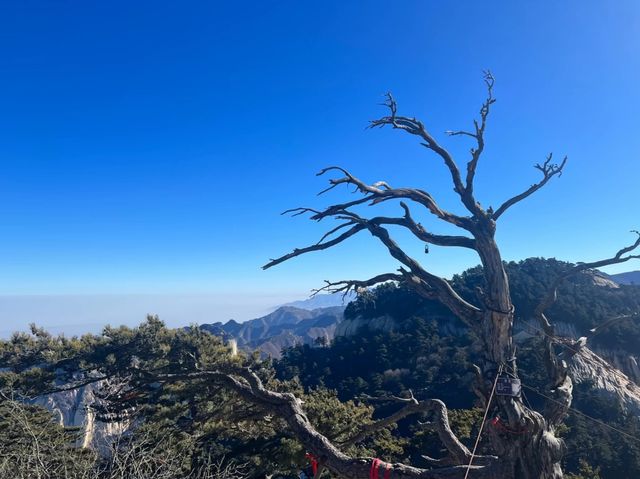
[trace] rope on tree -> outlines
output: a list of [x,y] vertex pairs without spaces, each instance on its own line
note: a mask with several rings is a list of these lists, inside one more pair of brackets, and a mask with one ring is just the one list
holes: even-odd
[[496,375],[491,392],[490,396],[488,400],[482,421],[471,455],[464,478],[465,479],[468,477],[475,454],[478,445],[483,431],[484,425],[486,421],[490,406],[495,392],[497,383],[503,369],[503,364],[501,364]]

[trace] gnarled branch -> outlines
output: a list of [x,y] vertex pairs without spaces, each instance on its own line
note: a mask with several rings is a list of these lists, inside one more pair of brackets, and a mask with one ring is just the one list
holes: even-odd
[[562,283],[570,277],[587,270],[598,268],[615,264],[619,264],[634,259],[640,259],[640,254],[628,254],[640,248],[640,231],[633,230],[630,232],[637,235],[636,240],[631,244],[618,250],[613,256],[604,259],[591,262],[585,262],[577,263],[567,271],[558,277],[551,285],[546,294],[536,307],[534,314],[537,318],[543,313],[554,303],[557,298],[557,290]]
[[375,217],[368,220],[370,223],[380,225],[396,225],[404,227],[413,233],[415,237],[424,242],[440,246],[449,246],[462,247],[475,250],[476,246],[475,239],[464,236],[453,235],[439,235],[428,232],[421,224],[416,222],[411,215],[410,210],[406,203],[401,201],[400,204],[405,213],[403,217],[399,218],[379,217]]
[[[438,218],[461,228],[469,230],[472,224],[469,218],[456,215],[441,208],[432,196],[427,192],[419,189],[409,188],[393,188],[383,181],[379,181],[370,186],[341,167],[331,166],[321,170],[316,176],[323,175],[331,171],[341,171],[346,176],[329,180],[330,186],[318,194],[322,194],[341,184],[353,185],[364,196],[356,200],[346,203],[333,205],[320,212],[316,211],[311,219],[318,221],[346,210],[352,207],[367,203],[373,205],[396,199],[409,199],[425,207]],[[293,210],[289,210],[284,213],[301,210],[305,212],[314,211],[306,207]]]
[[[189,379],[204,379],[220,383],[238,394],[249,403],[258,405],[271,413],[283,419],[295,436],[309,452],[313,454],[325,468],[340,477],[356,479],[369,479],[373,458],[364,457],[354,458],[347,455],[313,427],[302,408],[301,401],[292,394],[276,392],[266,389],[256,374],[249,370],[241,370],[232,372],[210,371],[199,371],[190,373],[158,375],[158,379],[164,382]],[[463,459],[455,466],[430,470],[422,469],[399,463],[388,465],[392,477],[400,479],[462,479],[467,471],[467,466],[462,464],[467,456],[468,450],[455,436],[448,426],[445,404],[437,400],[430,400],[429,405],[438,419],[438,426],[446,440],[445,445],[455,459]],[[496,476],[491,467],[496,461],[491,461],[470,467],[474,478],[488,478]]]
[[473,198],[472,194],[468,194],[462,180],[460,171],[455,161],[452,156],[433,136],[426,128],[424,124],[418,119],[397,115],[397,104],[391,93],[387,93],[385,102],[382,104],[390,110],[390,115],[381,118],[370,122],[370,128],[389,125],[396,129],[400,129],[417,136],[424,140],[421,144],[438,155],[443,160],[451,175],[454,187],[454,191],[458,193],[463,203],[472,214],[477,215],[482,215],[483,211]]
[[[440,440],[449,453],[448,457],[441,459],[434,459],[422,456],[432,463],[441,465],[468,464],[471,457],[471,452],[454,434],[450,427],[446,405],[440,399],[427,399],[419,402],[410,390],[410,398],[395,397],[387,398],[373,398],[371,399],[391,400],[405,404],[402,408],[390,415],[362,427],[357,434],[340,444],[344,448],[358,443],[377,431],[384,429],[413,414],[426,415],[431,413],[431,420],[420,424],[437,432]],[[498,458],[494,456],[479,456],[474,456],[474,463],[479,464],[486,464]]]
[[367,288],[390,281],[394,281],[401,282],[404,278],[402,274],[386,273],[385,274],[381,274],[366,280],[345,280],[334,282],[325,280],[325,286],[312,290],[312,297],[321,292],[334,293],[343,292],[343,297],[352,291],[357,293]]
[[370,122],[370,127],[382,127],[386,125],[390,125],[394,128],[403,130],[424,140],[423,145],[437,154],[442,158],[445,164],[450,171],[454,186],[455,191],[461,195],[464,193],[464,187],[461,178],[460,172],[455,162],[449,152],[441,146],[427,130],[424,124],[419,120],[415,118],[411,118],[397,115],[397,104],[391,93],[387,93],[385,102],[382,104],[390,109],[390,115]]
[[[313,245],[303,248],[296,248],[290,253],[275,259],[272,259],[261,268],[267,269],[297,256],[314,251],[320,251],[336,245],[359,232],[367,229],[365,225],[354,222],[348,224],[342,225],[338,228],[342,228],[347,226],[351,226],[350,229],[331,240],[324,242],[321,241]],[[329,234],[338,230],[335,227]],[[322,237],[326,238],[327,234]]]
[[[339,209],[332,215],[347,222],[337,227],[328,233],[337,232],[340,228],[351,226],[348,230],[331,240],[323,242],[304,248],[297,248],[293,251],[264,265],[262,269],[267,269],[294,257],[310,252],[327,249],[366,229],[386,246],[390,254],[410,271],[401,270],[403,280],[423,296],[438,300],[471,327],[476,327],[475,320],[481,310],[469,303],[456,293],[447,280],[425,270],[419,263],[404,252],[391,237],[387,229],[380,225],[385,224],[392,224],[405,226],[412,231],[419,237],[425,240],[429,239],[436,243],[471,247],[475,244],[473,239],[462,237],[447,237],[429,234],[416,224],[411,217],[407,206],[403,204],[406,215],[402,218],[393,218],[379,217],[368,220],[350,211]],[[345,282],[330,283],[322,289],[329,289],[333,286],[340,286],[339,291],[348,291],[353,286],[358,287],[358,282],[353,280]],[[384,281],[391,279],[398,279],[397,275],[381,276]],[[363,287],[381,282],[374,283],[366,280],[359,282]],[[377,276],[374,280],[381,279]],[[327,237],[325,233],[323,239]]]
[[377,237],[387,248],[391,256],[407,267],[411,274],[405,274],[406,282],[420,294],[437,300],[449,309],[459,318],[472,328],[477,328],[476,320],[481,310],[465,300],[455,291],[447,280],[425,270],[419,263],[404,252],[391,237],[386,229],[378,225],[368,223],[367,227],[373,236]]
[[473,194],[474,180],[478,162],[484,150],[484,134],[491,106],[496,101],[493,95],[493,88],[495,80],[491,72],[486,70],[483,77],[487,91],[487,97],[483,103],[480,110],[480,121],[474,120],[474,132],[462,131],[447,131],[448,136],[458,136],[460,135],[472,137],[476,140],[476,146],[470,149],[471,159],[467,164],[467,171],[465,191],[465,195],[468,202],[475,201]]
[[568,158],[565,156],[560,164],[551,163],[553,155],[550,153],[543,164],[536,164],[534,167],[542,172],[543,176],[542,180],[530,186],[526,191],[507,200],[491,215],[494,220],[496,220],[510,207],[528,197],[543,187],[550,180],[555,176],[561,176]]

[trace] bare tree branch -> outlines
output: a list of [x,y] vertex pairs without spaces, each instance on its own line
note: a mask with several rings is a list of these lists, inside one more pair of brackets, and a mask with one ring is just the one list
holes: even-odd
[[555,176],[561,176],[567,161],[567,157],[565,156],[560,164],[551,163],[553,154],[550,153],[543,164],[536,164],[535,168],[541,171],[544,177],[539,182],[534,184],[522,193],[511,198],[503,203],[491,216],[495,221],[510,207],[528,197],[543,187],[549,180]]
[[481,310],[460,297],[446,280],[425,270],[417,261],[406,254],[390,236],[386,229],[376,224],[368,224],[368,230],[386,246],[391,256],[407,267],[412,274],[405,274],[405,281],[424,296],[436,299],[448,308],[458,317],[474,329],[478,326],[475,322]]
[[459,216],[442,209],[428,192],[419,189],[407,188],[391,188],[385,181],[378,181],[372,185],[368,185],[344,169],[336,166],[321,169],[317,176],[321,176],[330,171],[339,171],[343,173],[344,177],[329,180],[331,186],[318,194],[322,194],[341,184],[353,185],[357,191],[361,192],[364,196],[356,200],[331,206],[320,212],[307,208],[299,208],[285,212],[312,212],[316,213],[310,218],[318,221],[322,219],[345,211],[351,207],[367,203],[373,205],[396,199],[408,199],[424,206],[434,215],[447,222],[464,229],[470,230],[472,224],[469,218]]
[[320,251],[329,248],[338,244],[357,233],[366,229],[366,225],[356,223],[348,230],[332,240],[324,242],[320,242],[308,247],[297,249],[299,248],[294,249],[291,253],[285,255],[279,258],[270,260],[270,262],[263,266],[262,269],[267,269],[297,256],[314,251]]
[[[424,457],[431,462],[442,465],[461,464],[467,464],[471,457],[471,452],[455,435],[450,427],[446,405],[439,399],[427,399],[419,402],[410,391],[410,398],[404,398],[392,397],[393,400],[404,404],[404,406],[393,414],[367,425],[363,426],[357,434],[342,443],[342,448],[357,444],[372,434],[395,424],[402,419],[414,414],[425,415],[432,412],[432,421],[420,424],[436,431],[440,440],[450,454],[446,459],[435,459]],[[475,456],[476,464],[485,464],[498,458],[495,456]],[[383,400],[388,398],[380,398]]]
[[474,132],[462,131],[447,131],[448,136],[468,136],[476,139],[476,146],[470,149],[471,159],[467,164],[467,171],[465,191],[465,195],[468,201],[475,201],[473,194],[474,180],[478,162],[485,146],[484,138],[484,134],[491,106],[496,101],[493,95],[493,89],[495,80],[491,72],[487,70],[484,73],[483,77],[487,91],[487,96],[480,109],[480,121],[474,120]]
[[[406,214],[401,218],[376,217],[368,220],[343,208],[334,207],[333,216],[346,222],[327,232],[318,243],[308,247],[295,249],[291,252],[264,265],[262,269],[267,269],[290,259],[310,252],[323,250],[338,244],[366,228],[384,244],[392,255],[414,274],[409,275],[405,270],[401,275],[391,274],[378,276],[369,280],[360,281],[356,280],[333,282],[327,282],[326,286],[316,291],[347,292],[356,288],[362,288],[390,280],[406,280],[426,296],[440,301],[470,325],[474,325],[472,319],[480,310],[467,302],[458,295],[446,280],[424,270],[417,261],[407,255],[391,238],[387,230],[380,225],[386,224],[404,226],[422,241],[445,246],[460,246],[475,249],[475,240],[469,237],[436,235],[429,233],[419,224],[414,221],[406,204],[400,203]],[[324,241],[331,235],[346,227],[350,228],[332,240]],[[308,212],[308,208],[289,210],[297,214]],[[314,213],[313,218],[317,219],[318,214]]]
[[403,217],[399,218],[379,217],[375,217],[368,220],[370,223],[380,225],[395,225],[402,226],[411,231],[415,237],[424,242],[440,246],[451,246],[462,247],[475,250],[476,246],[475,239],[463,236],[438,235],[426,231],[422,224],[416,223],[411,215],[409,207],[401,200],[400,204],[405,213]]
[[385,274],[381,274],[367,280],[345,280],[334,282],[325,280],[325,286],[312,291],[312,297],[321,292],[336,293],[342,292],[344,297],[351,291],[358,293],[362,290],[378,284],[390,281],[396,281],[401,282],[404,278],[402,274],[387,273]]
[[[417,119],[397,115],[397,104],[391,93],[387,93],[385,102],[382,104],[390,110],[390,115],[381,118],[370,122],[370,128],[379,127],[390,125],[394,128],[403,130],[424,140],[421,144],[436,153],[444,162],[450,172],[454,187],[454,191],[459,195],[467,209],[475,216],[485,215],[483,211],[473,197],[471,192],[467,193],[461,177],[460,171],[452,156],[428,131],[423,123]],[[465,134],[473,136],[467,132],[459,132],[459,134]]]
[[[266,389],[256,374],[248,370],[231,373],[216,371],[199,371],[190,373],[158,375],[158,380],[167,381],[194,379],[205,379],[217,382],[234,391],[250,403],[259,405],[273,414],[282,418],[308,451],[313,454],[324,467],[338,476],[356,479],[369,479],[373,458],[352,458],[332,444],[330,440],[315,429],[303,411],[301,401],[290,393],[280,393]],[[462,479],[467,470],[467,466],[460,465],[432,470],[421,469],[397,463],[388,466],[393,477],[401,479],[439,479],[443,478]],[[441,424],[446,424],[442,431],[447,441],[445,445],[450,451],[453,457],[465,457],[468,450],[455,436],[448,426],[448,420],[444,403],[433,399],[430,404]],[[495,477],[490,463],[470,467],[474,478],[486,478]],[[242,377],[235,377],[238,373]]]
[[427,130],[423,123],[417,119],[397,115],[397,104],[391,93],[387,93],[385,102],[382,104],[390,109],[390,115],[370,122],[370,127],[382,127],[386,125],[390,125],[394,128],[403,130],[413,135],[418,136],[424,140],[423,145],[434,152],[443,159],[445,164],[450,171],[454,186],[454,190],[461,195],[464,193],[464,187],[461,178],[460,172],[455,162],[449,152],[443,148]]
[[[405,214],[404,218],[393,218],[379,217],[369,220],[344,209],[337,209],[333,214],[336,218],[347,221],[351,227],[345,232],[332,240],[323,242],[304,248],[297,248],[292,252],[277,259],[273,259],[262,268],[267,269],[294,257],[313,251],[324,250],[341,242],[357,233],[366,229],[386,246],[390,254],[402,264],[407,267],[411,274],[406,271],[402,272],[402,279],[424,296],[438,300],[471,327],[476,328],[475,321],[481,310],[460,297],[446,280],[425,270],[419,263],[404,252],[390,236],[388,230],[380,225],[387,224],[401,225],[406,227],[423,240],[430,240],[437,244],[442,244],[471,247],[475,244],[473,239],[462,237],[447,237],[429,234],[413,220],[406,204],[402,204]],[[350,286],[343,282],[339,282],[337,286]],[[327,233],[335,232],[340,229],[342,225]],[[397,279],[397,276],[389,276],[390,279]],[[331,283],[324,288],[332,287]],[[339,290],[344,291],[344,287]]]
[[536,318],[542,314],[554,303],[557,298],[557,290],[562,283],[570,277],[581,272],[588,270],[625,262],[634,259],[640,259],[640,254],[628,254],[640,248],[640,231],[634,230],[630,231],[638,236],[636,240],[631,244],[618,250],[614,255],[608,258],[591,262],[583,263],[578,263],[556,279],[549,288],[546,294],[536,307],[534,314]]

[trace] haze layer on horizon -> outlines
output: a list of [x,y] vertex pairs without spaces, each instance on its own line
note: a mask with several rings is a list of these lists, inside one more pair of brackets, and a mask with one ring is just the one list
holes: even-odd
[[266,315],[280,305],[294,300],[305,299],[305,295],[294,293],[284,294],[199,293],[195,294],[112,294],[104,295],[96,294],[74,295],[0,295],[0,338],[7,338],[15,331],[27,331],[30,323],[34,323],[54,334],[77,335],[85,333],[98,333],[105,325],[117,326],[121,325],[134,326],[142,322],[148,314],[157,314],[169,327],[177,327],[221,321],[225,322],[232,319],[240,322]]
[[[640,228],[638,185],[640,166],[640,2],[583,0],[516,2],[511,0],[439,2],[425,0],[348,2],[340,0],[317,2],[180,2],[161,0],[92,2],[37,0],[1,3],[0,88],[2,95],[0,130],[0,295],[28,295],[8,302],[0,314],[0,329],[23,328],[29,320],[48,325],[138,322],[153,311],[172,324],[254,317],[282,301],[256,301],[262,294],[298,300],[327,280],[365,279],[396,270],[400,266],[372,236],[363,232],[332,249],[295,259],[263,272],[260,267],[270,259],[316,242],[336,223],[281,216],[282,211],[302,205],[318,209],[355,198],[342,184],[318,198],[329,178],[314,176],[321,168],[339,164],[368,184],[383,180],[395,187],[415,187],[428,191],[444,210],[467,215],[453,190],[448,168],[413,137],[392,129],[366,129],[369,120],[388,114],[380,104],[386,91],[393,91],[400,115],[420,118],[465,170],[472,141],[466,136],[447,137],[445,130],[470,130],[486,94],[481,72],[488,67],[496,77],[495,94],[474,190],[483,207],[496,207],[541,179],[534,167],[554,151],[554,162],[570,157],[562,176],[500,217],[496,238],[506,261],[545,256],[573,262],[607,258],[636,238],[628,231]],[[479,263],[474,251],[433,246],[427,255],[423,243],[391,227],[393,238],[432,273],[449,277]],[[105,303],[29,301],[29,295],[106,295],[123,299]],[[411,214],[431,232],[445,235],[461,233],[414,204]],[[165,298],[209,291],[228,291],[242,299],[217,302]],[[403,216],[399,204],[361,208],[369,216]],[[639,269],[637,261],[606,269],[611,273]],[[125,300],[141,292],[157,292],[158,299]]]

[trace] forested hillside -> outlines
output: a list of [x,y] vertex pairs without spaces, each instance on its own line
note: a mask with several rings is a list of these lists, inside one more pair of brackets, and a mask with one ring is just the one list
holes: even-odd
[[[466,411],[470,419],[477,403],[469,391],[474,385],[473,364],[479,356],[464,325],[439,304],[419,297],[408,289],[387,284],[361,296],[345,310],[345,324],[352,321],[363,324],[356,335],[338,336],[330,346],[321,348],[304,345],[288,349],[275,367],[282,379],[299,378],[306,388],[329,387],[343,400],[366,396],[401,395],[412,389],[417,398],[437,397],[443,399],[450,407]],[[576,385],[573,407],[592,418],[572,412],[566,420],[562,435],[570,448],[565,463],[566,471],[577,473],[587,463],[598,465],[604,478],[640,478],[640,424],[636,415],[624,410],[614,396],[603,392],[587,381]],[[535,390],[541,391],[545,382],[540,332],[530,320],[532,309],[547,283],[571,265],[553,260],[531,259],[522,262],[508,264],[516,313],[515,328],[520,339],[518,356],[523,383],[533,389],[525,389],[526,399],[539,408],[543,406],[541,398]],[[590,272],[578,276],[561,287],[557,300],[549,314],[561,324],[563,330],[577,338],[613,317],[640,309],[640,287],[621,286],[605,281],[598,273]],[[622,320],[611,324],[592,338],[593,348],[635,358],[640,356],[640,322]],[[472,269],[453,279],[456,289],[470,298],[481,281],[480,270]],[[405,440],[405,452],[419,457],[424,448],[412,427],[402,425],[395,433]],[[370,329],[364,320],[372,321],[382,316],[391,316],[395,326],[391,329]],[[618,432],[598,424],[593,419],[602,421],[622,431]]]
[[[197,328],[170,330],[152,316],[138,328],[106,328],[102,335],[77,338],[54,337],[34,327],[32,334],[18,334],[0,344],[0,384],[3,396],[0,424],[1,477],[29,478],[36,469],[42,478],[199,478],[291,476],[308,465],[306,451],[282,420],[200,373],[206,370],[241,371],[250,366],[272,390],[293,392],[304,401],[305,412],[319,431],[337,443],[346,443],[374,420],[399,408],[397,398],[406,398],[410,390],[417,399],[438,398],[449,403],[451,426],[464,443],[471,446],[483,413],[471,392],[475,379],[473,365],[479,354],[467,329],[442,307],[390,282],[361,295],[346,308],[344,321],[362,324],[356,334],[337,336],[329,345],[319,342],[287,348],[282,359],[273,364],[254,355],[234,354],[221,338]],[[637,416],[626,410],[612,397],[585,381],[576,385],[573,407],[561,431],[569,450],[564,463],[566,471],[588,478],[640,478],[640,426]],[[529,328],[527,314],[544,283],[570,265],[556,261],[534,259],[508,264],[517,314],[518,356],[526,401],[539,409],[543,404],[538,393],[544,386],[542,351],[535,329]],[[593,273],[586,273],[565,284],[550,314],[560,319],[565,329],[579,335],[615,316],[640,307],[640,287],[610,284]],[[70,390],[74,387],[95,387],[96,401],[91,410],[94,420],[125,425],[105,457],[77,447],[77,431],[65,429],[54,423],[46,411],[23,403],[54,389]],[[439,457],[443,451],[435,433],[409,417],[345,448],[353,453],[429,466],[423,456]],[[630,321],[613,322],[592,339],[599,348],[633,356],[639,353],[640,324]],[[454,278],[457,288],[470,298],[481,277],[475,269]],[[505,427],[496,411],[492,424],[502,434],[519,434]],[[381,316],[392,318],[385,328],[369,328]]]

